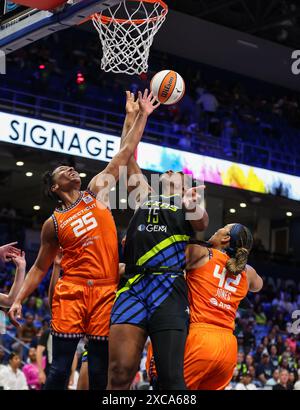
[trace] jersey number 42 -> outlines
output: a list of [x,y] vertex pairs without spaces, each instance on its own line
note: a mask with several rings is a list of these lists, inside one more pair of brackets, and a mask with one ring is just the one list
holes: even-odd
[[[231,277],[227,277],[227,270],[224,268],[220,274],[220,266],[216,264],[213,275],[214,277],[219,279],[219,283],[218,286],[219,288],[223,288],[228,291],[231,292],[236,292],[236,291],[241,279],[241,274],[237,275],[235,279]],[[233,285],[235,286],[230,286]]]

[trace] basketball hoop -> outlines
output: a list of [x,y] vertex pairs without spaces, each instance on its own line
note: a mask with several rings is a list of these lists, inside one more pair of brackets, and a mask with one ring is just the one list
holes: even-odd
[[168,6],[161,0],[122,0],[120,3],[92,16],[93,23],[99,34],[103,52],[101,67],[105,72],[124,73],[131,75],[144,73],[148,71],[148,61],[150,48],[153,42],[153,38],[158,31],[165,20],[168,12]]

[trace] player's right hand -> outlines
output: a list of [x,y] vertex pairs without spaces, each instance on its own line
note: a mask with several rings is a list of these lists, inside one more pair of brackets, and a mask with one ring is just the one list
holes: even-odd
[[18,302],[14,302],[11,307],[8,313],[9,318],[11,323],[16,327],[20,327],[20,323],[17,321],[21,319],[22,315],[22,307],[21,303]]
[[138,99],[139,103],[140,113],[145,114],[148,116],[159,106],[160,106],[160,102],[157,99],[153,94],[151,91],[149,95],[148,93],[148,89],[146,89],[143,95],[139,90],[138,95]]

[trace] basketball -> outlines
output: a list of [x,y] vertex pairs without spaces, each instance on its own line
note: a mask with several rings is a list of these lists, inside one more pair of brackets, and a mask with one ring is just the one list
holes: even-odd
[[176,72],[172,70],[164,70],[155,74],[151,81],[150,87],[152,92],[158,99],[162,104],[169,105],[177,103],[184,95],[185,91],[185,83],[181,75]]

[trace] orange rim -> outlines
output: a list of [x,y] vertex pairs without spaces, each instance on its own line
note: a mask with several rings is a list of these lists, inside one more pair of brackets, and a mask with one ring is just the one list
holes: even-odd
[[145,22],[152,22],[158,20],[158,19],[163,17],[167,14],[168,10],[168,5],[162,0],[126,0],[129,1],[141,1],[145,3],[152,3],[150,4],[158,3],[162,6],[163,10],[160,16],[153,17],[148,19],[147,18],[143,19],[135,19],[131,20],[123,19],[118,19],[100,14],[101,13],[96,13],[91,16],[91,18],[95,18],[101,21],[101,23],[106,24],[110,24],[108,23],[115,22],[121,24],[134,24],[139,25],[144,23]]

